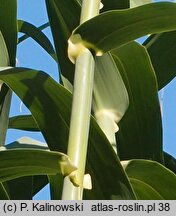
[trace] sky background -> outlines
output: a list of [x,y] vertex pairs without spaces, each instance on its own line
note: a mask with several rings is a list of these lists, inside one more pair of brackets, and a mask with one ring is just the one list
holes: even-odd
[[[164,89],[159,92],[160,100],[162,105],[163,125],[163,136],[164,148],[167,152],[176,157],[176,147],[175,145],[176,135],[176,80],[175,78],[172,82],[167,85]],[[58,80],[58,76],[57,65],[53,60],[36,42],[31,39],[29,39],[22,43],[18,46],[17,57],[17,66],[24,67],[32,68],[42,70],[46,72],[55,79]],[[46,13],[45,2],[44,0],[17,0],[18,4],[18,18],[29,22],[37,26],[39,26],[49,21]],[[7,143],[13,142],[21,137],[26,136],[42,141],[45,141],[40,133],[29,132],[14,130],[9,130],[7,136]],[[22,114],[28,114],[29,112],[24,105],[20,101],[17,96],[13,95],[12,105],[10,115],[11,116]],[[46,200],[50,199],[49,190],[49,186],[46,186],[45,189],[35,196],[34,199],[39,199]],[[52,35],[48,27],[44,32],[50,39],[52,42]]]

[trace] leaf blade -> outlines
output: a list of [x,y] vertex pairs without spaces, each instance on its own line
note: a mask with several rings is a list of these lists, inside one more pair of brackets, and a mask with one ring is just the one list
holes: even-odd
[[[25,104],[31,111],[50,149],[65,152],[66,153],[71,106],[71,94],[62,86],[57,83],[45,73],[23,68],[15,68],[0,72],[0,79],[7,83],[16,93],[21,98]],[[92,198],[108,199],[112,198],[112,193],[117,197],[123,199],[126,197],[129,199],[136,199],[129,183],[117,157],[113,151],[107,139],[98,126],[93,118],[91,118],[91,127],[89,145],[88,149],[89,155],[88,159],[87,172],[91,172],[93,179],[99,179],[99,181],[94,181],[94,189],[90,195]],[[113,178],[106,178],[109,176],[104,170],[103,166],[108,167],[107,172],[113,171]],[[111,188],[107,188],[107,182],[102,181],[103,177],[107,179]],[[104,194],[98,194],[100,187]],[[108,155],[110,155],[105,161],[104,159]],[[40,88],[36,88],[33,86],[40,86]],[[94,157],[90,156],[94,154]],[[101,179],[101,183],[98,183]],[[127,190],[130,193],[126,193]]]
[[16,21],[17,11],[17,4],[16,0],[1,0],[0,3],[0,30],[2,33],[6,43],[8,52],[9,54],[10,61],[10,65],[13,66],[15,65],[16,57],[17,36],[17,25]]
[[[88,21],[79,26],[73,33],[71,40],[75,40],[82,43],[90,49],[92,49],[99,55],[129,42],[142,36],[149,34],[158,32],[171,31],[176,29],[176,19],[175,10],[176,6],[174,3],[164,2],[166,3],[161,2],[159,3],[153,3],[130,9],[123,10],[117,11],[110,11],[103,13]],[[116,25],[113,24],[116,23]]]
[[76,169],[70,164],[66,155],[56,152],[51,152],[42,150],[26,149],[14,149],[12,150],[1,150],[0,153],[0,159],[1,163],[0,168],[1,172],[0,179],[1,182],[7,181],[16,178],[24,176],[37,175],[55,174],[60,172],[64,175],[68,175],[69,174]]
[[[50,41],[47,37],[41,30],[30,23],[22,20],[18,20],[18,31],[22,33],[24,33],[36,41],[55,61],[57,61],[57,57],[56,56],[55,51]],[[22,42],[21,41],[20,39],[18,43]]]
[[176,47],[175,48],[176,39],[175,41],[176,35],[176,31],[170,31],[172,32],[167,32],[150,36],[144,43],[150,56],[152,63],[156,73],[158,84],[158,86],[159,90],[168,84],[176,75],[175,71],[176,71],[175,61],[176,59],[175,53]]
[[160,194],[160,196],[167,200],[171,200],[175,199],[176,195],[175,190],[176,192],[176,175],[162,165],[158,163],[153,161],[143,160],[133,160],[129,161],[121,162],[124,163],[124,167],[127,173],[127,174],[130,178],[137,179],[149,185],[156,191]]
[[117,140],[120,157],[123,160],[134,158],[139,158],[152,159],[163,163],[162,144],[162,129],[160,107],[158,97],[158,92],[155,74],[148,55],[144,47],[135,42],[132,42],[124,46],[111,52],[115,59],[116,63],[119,68],[122,67],[120,71],[128,92],[129,96],[129,108],[126,114],[119,124],[120,131],[117,134]]

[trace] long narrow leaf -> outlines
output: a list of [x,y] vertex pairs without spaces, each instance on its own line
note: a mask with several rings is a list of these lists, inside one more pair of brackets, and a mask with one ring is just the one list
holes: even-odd
[[[30,36],[26,34],[24,34],[24,35],[18,38],[18,44],[21,43],[27,39],[31,37]],[[41,31],[49,27],[49,22],[45,23],[40,26],[36,28],[40,30],[41,30]]]
[[[40,190],[48,183],[48,179],[47,176],[41,175],[43,176],[34,175],[36,176],[27,176],[14,179],[9,181],[3,182],[4,189],[5,188],[8,192],[8,196],[9,194],[10,199],[16,200],[23,199],[27,200],[31,200],[34,195]],[[24,148],[31,149],[39,149],[48,150],[48,148],[46,144],[40,142],[33,139],[27,137],[23,137],[16,141],[7,145],[5,145],[5,149],[19,149]]]
[[176,160],[173,156],[166,152],[164,152],[164,156],[165,166],[169,169],[176,174]]
[[[112,158],[112,152],[106,149],[106,153],[104,150],[105,147],[104,147],[101,136],[97,136],[97,132],[99,131],[95,123],[94,124],[92,120],[91,125],[90,136],[91,138],[89,147],[88,158],[89,163],[87,165],[87,172],[91,174],[94,187],[93,186],[93,190],[85,190],[84,197],[86,199],[100,199],[104,198],[112,199],[110,198],[119,199],[125,198],[126,197],[117,196],[111,197],[109,192],[116,194],[112,191],[114,191],[114,185],[110,184],[108,188],[108,191],[104,192],[103,192],[102,188],[105,186],[105,182],[109,182],[110,181],[114,182],[117,177],[118,179],[117,164],[115,163],[110,165],[109,162],[107,153],[108,153],[110,158]],[[21,116],[21,119],[25,126],[21,126],[21,131],[22,129],[27,127],[28,129],[33,131],[38,130],[38,127],[34,120],[35,119],[31,116],[27,116],[27,119],[25,116]],[[62,195],[58,196],[58,194],[55,194],[54,189],[54,185],[52,185],[52,198],[60,196]],[[100,156],[102,155],[106,155],[107,159],[101,162],[97,159],[102,157]],[[53,184],[53,181],[58,178],[60,179],[60,177],[51,176],[50,180]],[[95,166],[94,163],[100,163],[99,166]],[[102,174],[105,172],[105,174],[102,179]],[[111,176],[112,178],[112,172],[113,174],[113,179],[108,177]],[[94,145],[94,142],[96,147],[92,146],[92,142]],[[18,125],[18,129],[20,129],[20,125]],[[102,143],[99,146],[98,143]],[[101,166],[101,163],[105,165]],[[105,170],[105,167],[109,167]],[[96,133],[95,129],[95,127],[97,131],[98,130]],[[18,144],[19,148],[21,144],[20,145]],[[127,197],[126,198],[130,198],[131,197]],[[55,195],[53,195],[54,192]],[[31,127],[32,124],[32,129]]]
[[[2,146],[5,144],[6,134],[8,126],[9,115],[10,107],[11,95],[11,91],[9,90],[8,92],[8,89],[6,85],[1,81],[0,82],[0,146]],[[4,67],[5,67],[9,66],[10,62],[9,56],[5,41],[1,31],[0,32],[0,67]],[[2,69],[0,68],[0,69],[1,71]]]
[[[23,101],[25,104],[31,111],[37,123],[51,150],[57,150],[65,152],[67,147],[67,143],[69,126],[69,122],[71,106],[71,94],[64,88],[47,75],[47,74],[33,70],[21,68],[22,69],[17,68],[13,69],[10,69],[0,73],[0,78],[10,86]],[[113,151],[109,143],[96,123],[92,118],[91,121],[90,142],[88,152],[87,172],[91,173],[93,181],[93,189],[89,195],[94,199],[110,199],[113,197],[120,199],[134,199],[135,197],[124,172],[117,157]],[[103,193],[98,193],[100,189]],[[107,177],[111,175],[111,179]],[[107,184],[111,186],[107,188]],[[107,181],[102,180],[107,178]]]
[[8,66],[10,62],[9,61],[9,56],[5,41],[3,36],[0,30],[0,52],[1,56],[0,61],[0,67],[7,66]]
[[[55,51],[50,41],[47,37],[41,30],[30,23],[26,22],[22,20],[18,20],[18,30],[19,32],[27,34],[29,37],[33,38],[36,42],[40,44],[43,49],[45,49],[45,50],[53,59],[57,61],[57,57],[56,56]],[[19,39],[19,43],[21,42]]]
[[170,31],[172,32],[160,33],[162,34],[151,35],[144,43],[150,56],[157,78],[158,84],[158,88],[161,89],[162,88],[170,82],[176,75],[176,63],[175,65],[176,57],[176,31]]
[[1,182],[0,184],[0,200],[9,200],[10,199],[9,195],[6,190],[3,184]]
[[17,11],[17,1],[15,0],[0,0],[0,30],[2,33],[6,43],[9,55],[10,61],[10,65],[13,66],[15,65],[16,59],[16,55],[17,37],[17,25],[16,21]]
[[[60,67],[61,69],[61,73],[63,77],[63,81],[66,87],[68,87],[69,86],[68,81],[73,84],[74,69],[73,65],[68,58],[67,50],[68,44],[68,40],[72,32],[79,24],[79,15],[81,10],[80,3],[79,1],[75,0],[59,0],[61,1],[53,0],[46,0],[46,3],[48,15],[53,36]],[[103,0],[102,2],[104,6],[102,10],[102,12],[113,9],[117,9],[128,8],[129,6],[129,1],[127,0],[113,1],[115,0]],[[72,19],[69,18],[72,17]],[[69,89],[71,89],[70,86]]]
[[121,69],[120,71],[126,86],[129,96],[129,108],[126,114],[119,124],[119,133],[117,133],[117,146],[119,150],[120,158],[123,160],[134,158],[140,158],[151,159],[156,160],[162,163],[163,162],[162,147],[162,128],[160,108],[158,97],[158,92],[156,79],[155,74],[150,59],[146,50],[144,47],[135,42],[133,42],[113,51],[112,54],[117,65]]
[[[136,185],[139,188],[137,188],[140,192],[140,198],[145,199],[155,199],[159,199],[160,195],[160,199],[171,200],[175,200],[176,198],[176,175],[172,172],[157,162],[145,160],[132,160],[130,161],[126,161],[122,162],[126,171],[128,176],[132,179],[132,184],[134,183],[133,179],[137,180],[142,182],[142,184],[134,185],[134,191],[136,188],[135,189]],[[146,195],[144,192],[146,191],[144,191],[147,187],[142,186],[144,185],[144,184],[151,188],[150,193],[148,189],[147,188]],[[155,195],[158,194],[158,197]]]
[[69,82],[73,83],[74,71],[74,66],[70,61],[68,57],[67,50],[68,45],[67,42],[71,34],[72,30],[78,26],[79,22],[80,7],[77,1],[63,0],[58,1],[56,0],[45,0],[47,8],[48,15],[52,32],[56,50],[57,55],[61,71],[61,73]]
[[20,148],[26,149],[24,148],[29,149],[29,148],[32,149],[48,150],[49,150],[49,149],[46,143],[44,143],[34,139],[32,139],[29,137],[22,137],[16,141],[11,143],[4,146],[3,148],[8,149],[22,149]]
[[17,116],[14,116],[9,119],[9,123],[8,128],[11,129],[27,130],[28,131],[39,131],[39,129],[36,122],[35,122],[34,118],[30,115],[21,115]]
[[109,10],[124,9],[129,8],[130,4],[129,5],[129,0],[120,0],[116,1],[112,0],[102,0],[103,7],[101,11],[99,12],[104,12]]
[[105,52],[113,49],[129,42],[140,37],[148,34],[169,31],[176,30],[176,4],[174,3],[164,2],[166,3],[153,3],[130,9],[109,11],[101,14],[79,26],[74,32],[71,40],[75,42],[80,42],[89,48],[95,50],[99,55]]
[[54,174],[61,173],[64,175],[68,175],[73,171],[76,169],[72,166],[69,161],[67,156],[63,154],[56,152],[52,152],[43,150],[25,149],[15,149],[13,150],[1,150],[0,153],[0,171],[1,169],[0,176],[0,182],[2,182],[16,178],[24,176],[35,175],[41,175]]

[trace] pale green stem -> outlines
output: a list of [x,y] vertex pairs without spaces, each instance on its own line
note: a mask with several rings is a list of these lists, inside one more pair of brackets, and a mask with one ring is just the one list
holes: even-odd
[[[83,182],[85,171],[87,148],[89,129],[91,109],[92,100],[92,96],[94,77],[94,59],[91,53],[88,49],[84,49],[84,51],[76,58],[75,75],[74,83],[73,100],[71,118],[69,138],[68,147],[68,155],[72,162],[77,168],[75,175],[76,180],[79,185],[79,187],[74,186],[71,182],[69,177],[66,177],[64,180],[62,199],[67,200],[81,200],[83,191]],[[84,0],[82,3],[81,19],[80,23],[82,23],[98,14],[101,0]]]
[[81,24],[90,19],[99,14],[101,0],[83,0],[82,3],[81,16],[80,20],[80,24]]

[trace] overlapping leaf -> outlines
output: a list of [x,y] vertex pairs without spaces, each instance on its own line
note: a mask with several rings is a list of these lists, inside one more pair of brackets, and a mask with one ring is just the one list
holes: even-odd
[[3,184],[1,182],[0,184],[0,200],[9,200],[10,199],[9,195],[6,190]]
[[146,47],[151,59],[157,78],[158,84],[158,88],[161,89],[162,88],[170,82],[176,75],[176,63],[175,65],[176,59],[176,31],[172,31],[170,32],[162,33],[160,34],[152,35],[146,40],[144,44]]
[[[3,186],[5,187],[8,192],[10,199],[16,200],[23,199],[27,200],[32,199],[32,197],[48,183],[48,179],[47,176],[41,175],[42,176],[36,175],[34,176],[27,176],[14,179],[9,181],[3,182]],[[23,137],[18,140],[5,146],[6,149],[22,149],[20,148],[27,149],[37,149],[48,150],[48,146],[46,144],[30,138],[28,137]]]
[[8,181],[9,180],[20,177],[24,176],[37,175],[45,175],[50,174],[50,175],[54,174],[61,173],[64,175],[68,175],[73,171],[76,169],[69,161],[67,156],[61,153],[42,150],[34,149],[15,149],[11,150],[1,150],[0,153],[0,168],[1,172],[0,177],[0,182]]
[[[59,1],[55,0],[46,0],[46,3],[48,15],[53,36],[60,67],[61,69],[61,73],[64,77],[63,76],[63,81],[66,87],[70,86],[69,85],[68,82],[73,83],[74,70],[74,66],[73,65],[68,58],[67,50],[68,44],[67,42],[73,30],[79,25],[80,13],[81,9],[80,6],[80,2],[75,0],[63,0]],[[113,1],[115,0],[103,0],[102,2],[104,6],[102,10],[99,12],[102,12],[113,9],[117,9],[128,8],[129,6],[129,1],[127,0]],[[72,19],[69,18],[72,17]]]
[[[33,70],[16,68],[7,70],[0,73],[0,79],[7,83],[16,93],[21,98],[25,104],[31,111],[51,150],[58,150],[66,153],[70,113],[71,105],[71,94],[64,88],[47,75],[47,74]],[[93,199],[109,199],[113,196],[120,199],[135,199],[127,178],[126,177],[118,160],[109,143],[93,119],[92,118],[91,123],[89,152],[88,161],[88,172],[90,171],[93,181],[94,190],[90,191],[89,196]],[[107,183],[111,186],[107,188]],[[107,178],[107,182],[103,180]],[[109,178],[110,174],[112,178]],[[101,193],[97,192],[101,191]]]
[[[10,173],[5,182],[2,183],[2,188],[8,192],[8,198],[16,200],[21,199],[25,199],[29,200],[42,188],[48,183],[48,179],[46,175],[49,174],[56,175],[59,171],[59,163],[60,163],[62,172],[70,172],[75,168],[72,166],[68,162],[68,158],[64,156],[62,159],[63,154],[59,154],[57,151],[53,156],[48,150],[48,147],[42,143],[38,141],[25,137],[5,146],[4,149],[16,150],[20,150],[20,155],[18,152],[13,156],[16,156],[16,161],[12,158],[7,155],[9,162],[8,164],[2,163],[3,170],[8,169]],[[30,155],[26,154],[26,151],[33,149]],[[15,166],[11,169],[10,167],[11,162]],[[60,162],[56,160],[56,159],[62,158]],[[14,170],[18,172],[15,176]],[[19,177],[24,175],[26,177]],[[35,153],[37,149],[37,155]],[[40,159],[40,162],[36,161]],[[39,174],[43,174],[40,177]],[[3,156],[2,160],[5,158]],[[18,168],[19,164],[21,166]],[[37,158],[36,160],[35,155]],[[4,173],[6,172],[1,172]]]
[[57,55],[62,75],[70,82],[73,83],[74,75],[74,66],[70,61],[67,54],[67,49],[68,45],[67,42],[71,34],[72,30],[78,26],[79,22],[80,10],[80,6],[78,2],[74,0],[75,1],[67,0],[63,0],[59,1],[55,0],[45,0],[46,3],[48,15],[52,32],[56,50]]
[[138,199],[156,199],[175,200],[176,198],[176,193],[175,195],[176,187],[176,175],[172,172],[157,162],[145,160],[132,160],[130,161],[126,161],[122,162],[126,171],[128,176],[129,176],[134,189],[137,195]]
[[[12,91],[8,91],[8,89],[6,85],[1,81],[0,82],[0,146],[4,145],[6,137],[6,134],[8,126],[8,117],[10,108],[11,92]],[[6,44],[3,36],[1,30],[0,33],[0,70],[2,70],[2,67],[6,67],[9,66],[10,62],[9,56]]]
[[173,156],[166,152],[164,152],[164,158],[165,166],[169,169],[176,174],[176,160]]
[[9,121],[9,123],[8,128],[11,129],[27,130],[28,131],[39,131],[39,129],[35,121],[31,115],[18,115],[20,116],[15,116],[10,118]]
[[0,31],[1,31],[6,43],[9,55],[10,61],[10,65],[13,66],[15,65],[16,58],[17,34],[17,25],[16,21],[17,11],[17,1],[15,0],[0,0]]
[[[8,197],[9,195],[10,199],[17,200],[21,199],[28,200],[32,199],[32,197],[48,183],[48,179],[47,176],[41,175],[42,176],[36,175],[34,176],[28,176],[17,178],[4,182],[3,181],[3,186],[8,192]],[[16,141],[7,145],[5,145],[5,149],[16,149],[27,148],[48,150],[48,149],[47,145],[40,142],[27,137],[23,137]]]
[[[22,33],[24,33],[29,36],[33,38],[36,42],[40,44],[43,49],[45,49],[45,50],[53,59],[57,61],[57,57],[56,56],[55,51],[50,41],[47,37],[41,30],[30,23],[20,20],[18,20],[18,31]],[[22,40],[19,39],[19,44]]]
[[99,12],[104,12],[109,10],[124,9],[129,8],[130,4],[129,5],[129,0],[120,0],[116,1],[112,0],[102,0],[103,7],[101,11]]
[[16,141],[6,145],[2,148],[10,150],[15,149],[22,149],[20,148],[26,149],[24,148],[29,149],[36,149],[45,150],[49,150],[48,146],[47,145],[47,144],[37,140],[33,139],[29,137],[22,137]]
[[[18,43],[20,43],[24,41],[30,37],[31,37],[33,36],[29,33],[27,34],[25,34],[19,37],[18,39]],[[34,26],[35,29],[36,28],[41,31],[49,27],[49,25],[50,27],[49,22],[47,22],[37,27]],[[19,30],[19,24],[18,26],[18,32]],[[36,31],[34,29],[32,30]]]
[[163,161],[162,150],[162,133],[161,118],[157,87],[156,79],[155,74],[148,55],[145,48],[135,42],[132,42],[128,44],[111,52],[117,65],[121,69],[120,71],[126,86],[129,96],[129,108],[119,125],[120,129],[117,135],[117,145],[121,159],[141,158],[152,159],[161,162]]
[[176,13],[175,15],[176,8],[176,4],[167,2],[161,2],[159,3],[153,3],[130,9],[109,11],[101,14],[84,23],[77,28],[74,32],[72,39],[75,42],[80,42],[89,48],[92,49],[99,54],[106,52],[129,42],[140,37],[148,34],[169,31],[176,30]]

